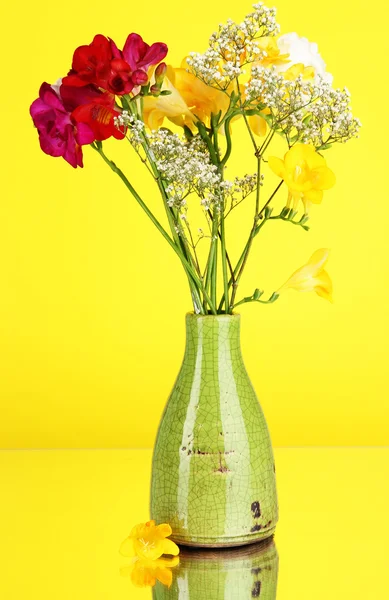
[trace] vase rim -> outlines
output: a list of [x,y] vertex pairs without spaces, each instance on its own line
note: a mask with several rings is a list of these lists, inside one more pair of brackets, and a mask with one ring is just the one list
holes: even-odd
[[206,315],[202,314],[197,314],[193,312],[187,312],[186,315],[187,318],[202,319],[224,319],[228,320],[233,319],[240,319],[241,316],[240,313],[226,314],[220,313],[222,314],[210,314]]

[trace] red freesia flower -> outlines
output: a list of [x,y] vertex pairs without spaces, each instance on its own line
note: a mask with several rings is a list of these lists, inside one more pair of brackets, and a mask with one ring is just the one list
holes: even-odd
[[38,99],[33,102],[30,108],[30,113],[34,123],[38,130],[41,149],[48,155],[56,157],[62,156],[65,160],[75,168],[78,166],[83,167],[83,160],[81,146],[90,143],[94,141],[94,133],[87,124],[81,123],[75,126],[72,121],[70,115],[66,110],[61,99],[50,85],[46,82],[41,85]]
[[93,84],[99,85],[107,80],[110,74],[110,62],[113,58],[111,45],[108,39],[104,36],[99,34],[95,36],[91,44],[78,47],[74,52],[72,64],[72,68],[67,77],[63,78],[63,84],[69,86],[78,87]]
[[167,54],[167,48],[166,44],[158,42],[151,45],[146,44],[138,34],[132,33],[127,38],[123,51],[119,50],[114,41],[110,40],[99,34],[94,39],[90,45],[77,48],[73,56],[72,69],[62,82],[66,85],[76,87],[81,87],[92,83],[101,88],[117,95],[129,94],[135,87],[146,84],[148,80],[148,70],[150,66],[158,64]]
[[71,114],[72,119],[78,124],[86,124],[93,132],[95,140],[102,141],[112,136],[118,139],[122,139],[126,136],[114,126],[114,118],[120,114],[115,108],[115,96],[109,92],[102,92],[92,85],[81,87],[73,87],[62,84],[60,88],[60,94],[65,107]]

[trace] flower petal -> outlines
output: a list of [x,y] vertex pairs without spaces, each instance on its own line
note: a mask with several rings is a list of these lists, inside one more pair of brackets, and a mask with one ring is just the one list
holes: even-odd
[[159,535],[164,538],[167,537],[171,536],[172,532],[172,529],[170,525],[168,524],[161,524],[157,526],[156,529]]
[[269,157],[268,161],[268,165],[273,172],[277,175],[283,179],[284,179],[285,175],[285,165],[283,160],[277,157]]
[[317,272],[318,272],[324,267],[328,260],[330,255],[330,250],[325,248],[323,248],[315,251],[310,258],[307,264],[307,265],[311,265],[315,267],[316,271]]
[[322,202],[323,196],[323,192],[322,190],[310,189],[311,190],[304,191],[304,193],[303,200],[311,202],[316,204],[320,204]]
[[264,118],[259,115],[254,115],[248,117],[249,124],[251,129],[255,135],[262,137],[266,134],[267,128],[267,124]]
[[156,579],[165,586],[169,588],[171,587],[173,580],[173,574],[170,568],[157,568],[155,572]]
[[171,555],[173,556],[177,556],[180,552],[180,550],[178,546],[171,540],[167,539],[165,539],[163,543],[163,554]]
[[333,290],[332,281],[328,273],[323,269],[316,279],[315,292],[320,296],[326,299],[332,303],[333,302],[332,291]]
[[312,180],[314,188],[320,190],[326,190],[331,188],[335,185],[336,181],[336,177],[332,170],[325,166],[319,166],[321,167],[314,168],[312,172]]

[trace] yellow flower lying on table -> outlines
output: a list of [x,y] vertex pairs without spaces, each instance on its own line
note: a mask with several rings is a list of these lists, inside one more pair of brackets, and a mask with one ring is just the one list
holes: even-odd
[[179,563],[179,557],[169,558],[161,558],[154,560],[136,557],[130,566],[121,568],[121,575],[126,576],[130,576],[133,584],[137,587],[154,587],[157,581],[168,587],[172,586],[173,576],[172,568],[176,567]]
[[327,190],[334,186],[336,180],[333,172],[327,167],[325,159],[317,153],[314,147],[310,145],[300,143],[292,147],[285,155],[283,160],[277,157],[269,157],[268,165],[274,173],[283,179],[289,190],[287,207],[290,207],[293,201],[293,208],[296,209],[299,201],[303,202],[306,214],[308,213],[311,203],[321,203],[323,196],[323,190]]
[[172,541],[167,539],[172,533],[171,525],[165,524],[158,525],[152,520],[146,523],[137,525],[132,529],[129,537],[124,540],[120,548],[120,553],[125,556],[133,556],[134,554],[140,558],[151,560],[155,560],[166,554],[176,556],[179,554],[179,547]]
[[293,289],[305,292],[310,291],[314,291],[320,296],[332,302],[332,282],[329,275],[324,269],[329,257],[329,249],[319,249],[314,253],[306,264],[295,271],[282,287],[276,292],[279,294],[288,289]]

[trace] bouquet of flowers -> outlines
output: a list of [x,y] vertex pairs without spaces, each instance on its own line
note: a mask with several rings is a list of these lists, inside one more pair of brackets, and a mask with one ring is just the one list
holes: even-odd
[[[41,149],[50,156],[62,157],[75,168],[83,166],[83,145],[90,145],[121,180],[180,259],[188,280],[195,314],[231,314],[238,305],[248,302],[273,303],[288,287],[303,291],[314,290],[323,297],[331,300],[332,284],[325,268],[329,250],[320,249],[275,292],[268,296],[258,287],[249,297],[239,298],[239,286],[255,239],[265,225],[273,220],[282,220],[307,230],[312,204],[321,204],[324,191],[334,186],[335,178],[324,156],[334,143],[344,143],[358,135],[360,121],[352,116],[348,89],[336,89],[315,44],[293,32],[280,36],[275,9],[258,2],[240,24],[229,20],[210,36],[208,49],[203,53],[191,52],[178,69],[164,62],[168,49],[166,43],[158,42],[148,45],[136,32],[129,35],[122,50],[109,38],[97,34],[92,43],[76,48],[69,73],[53,85],[44,82],[29,112],[38,131]],[[158,190],[166,212],[166,224],[161,223],[138,193],[125,173],[106,154],[102,142],[111,137],[129,141]],[[255,159],[256,171],[229,179],[225,174],[233,149],[233,130],[239,120],[247,130],[247,158]],[[243,202],[252,204],[252,222],[242,241],[242,251],[237,261],[233,260],[227,245],[230,214]],[[194,203],[200,204],[204,225],[194,231],[191,213]],[[272,156],[271,145],[276,136],[281,136],[285,144],[285,157]],[[266,170],[273,172],[280,180],[275,188],[264,195]],[[277,193],[284,199],[282,210],[274,210]]]

